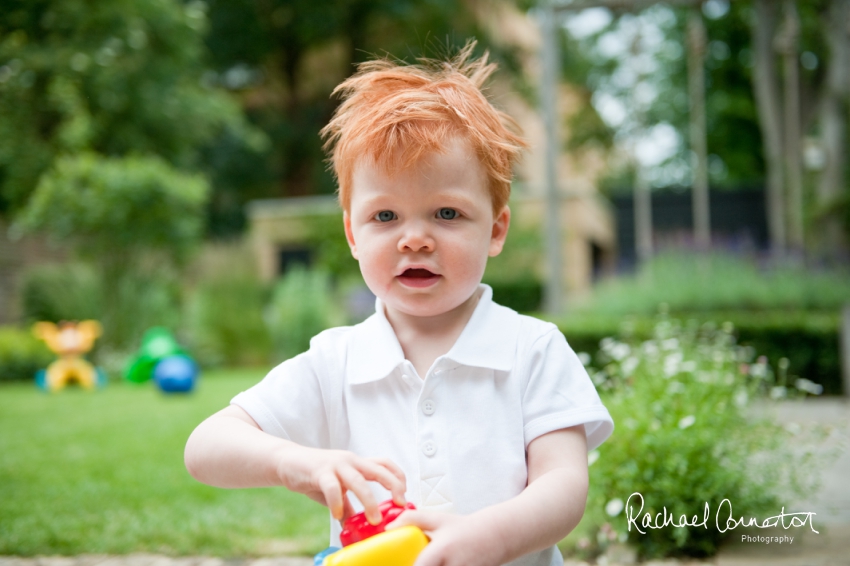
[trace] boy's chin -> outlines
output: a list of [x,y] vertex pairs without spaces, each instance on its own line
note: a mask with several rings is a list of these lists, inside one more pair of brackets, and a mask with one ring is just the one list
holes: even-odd
[[380,297],[387,308],[408,316],[426,318],[442,316],[461,308],[474,294],[474,290],[467,298],[462,295],[458,297],[435,296],[426,294],[407,296],[394,296]]

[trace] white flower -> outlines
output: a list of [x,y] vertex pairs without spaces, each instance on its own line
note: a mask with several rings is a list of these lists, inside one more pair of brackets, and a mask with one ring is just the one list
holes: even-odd
[[621,343],[616,343],[611,349],[611,355],[615,360],[619,361],[623,359],[630,354],[631,349],[627,344]]
[[643,352],[649,357],[655,357],[659,351],[658,347],[654,341],[645,341],[642,346]]
[[762,378],[766,377],[767,373],[767,365],[763,363],[755,363],[750,366],[750,373],[753,377],[758,378]]
[[586,352],[581,352],[577,353],[578,360],[579,359],[583,366],[588,366],[591,362],[591,356]]
[[661,342],[662,349],[667,350],[674,350],[679,347],[679,343],[678,339],[674,338],[669,338],[671,339],[666,339]]
[[618,498],[614,498],[607,503],[605,507],[605,511],[609,516],[614,517],[618,515],[624,508],[624,504],[622,500]]
[[621,367],[622,372],[624,376],[628,377],[632,374],[639,364],[639,360],[633,356],[627,358],[622,362]]
[[599,458],[599,454],[598,450],[592,450],[592,451],[588,453],[588,466],[590,466],[594,464],[598,459]]
[[678,425],[680,429],[687,429],[695,423],[696,419],[694,415],[689,415],[684,417],[679,421]]
[[775,386],[771,388],[769,397],[774,400],[784,398],[786,395],[786,388],[783,386]]
[[798,378],[795,382],[795,387],[800,390],[809,393],[813,395],[818,395],[822,394],[823,390],[822,385],[813,382],[807,379],[803,378]]
[[673,352],[667,356],[664,360],[664,365],[663,369],[665,377],[670,377],[678,373],[679,371],[680,364],[683,358],[682,352]]

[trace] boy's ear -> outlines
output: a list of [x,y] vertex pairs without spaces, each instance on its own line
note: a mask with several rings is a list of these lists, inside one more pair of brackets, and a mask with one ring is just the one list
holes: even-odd
[[511,214],[509,207],[505,205],[494,220],[492,229],[490,245],[488,254],[491,258],[500,254],[503,248],[510,224]]
[[353,235],[350,216],[348,211],[344,211],[343,218],[345,235],[353,257],[356,259],[360,259],[358,257],[356,245]]

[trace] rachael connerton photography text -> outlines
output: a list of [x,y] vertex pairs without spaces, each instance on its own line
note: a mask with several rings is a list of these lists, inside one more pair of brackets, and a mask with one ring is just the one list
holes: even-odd
[[[639,533],[645,534],[641,527],[645,529],[660,529],[668,526],[679,527],[702,527],[707,529],[711,513],[709,503],[705,501],[702,520],[696,514],[689,520],[687,515],[682,514],[677,522],[673,514],[669,514],[665,505],[662,512],[656,513],[654,517],[651,513],[645,513],[641,516],[644,506],[644,497],[638,492],[634,492],[628,498],[626,504],[626,515],[629,532],[633,525]],[[724,533],[740,526],[745,527],[770,528],[781,526],[785,529],[802,527],[808,524],[812,531],[819,534],[814,528],[812,517],[817,513],[809,512],[785,513],[784,506],[778,515],[766,518],[760,523],[756,517],[746,518],[742,516],[736,519],[733,513],[732,504],[729,499],[723,499],[717,509],[715,516],[715,526],[719,532]],[[640,507],[635,511],[635,506],[632,502],[633,498],[640,501]]]

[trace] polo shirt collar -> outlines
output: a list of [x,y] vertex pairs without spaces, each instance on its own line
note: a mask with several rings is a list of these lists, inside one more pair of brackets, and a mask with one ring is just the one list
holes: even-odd
[[[508,372],[513,366],[518,332],[517,313],[492,301],[492,290],[488,285],[480,284],[483,292],[470,319],[450,351],[442,357],[458,365],[487,368]],[[348,382],[355,384],[367,383],[385,378],[406,361],[404,354],[393,329],[386,317],[383,304],[380,299],[376,299],[376,313],[356,327],[346,365]]]

